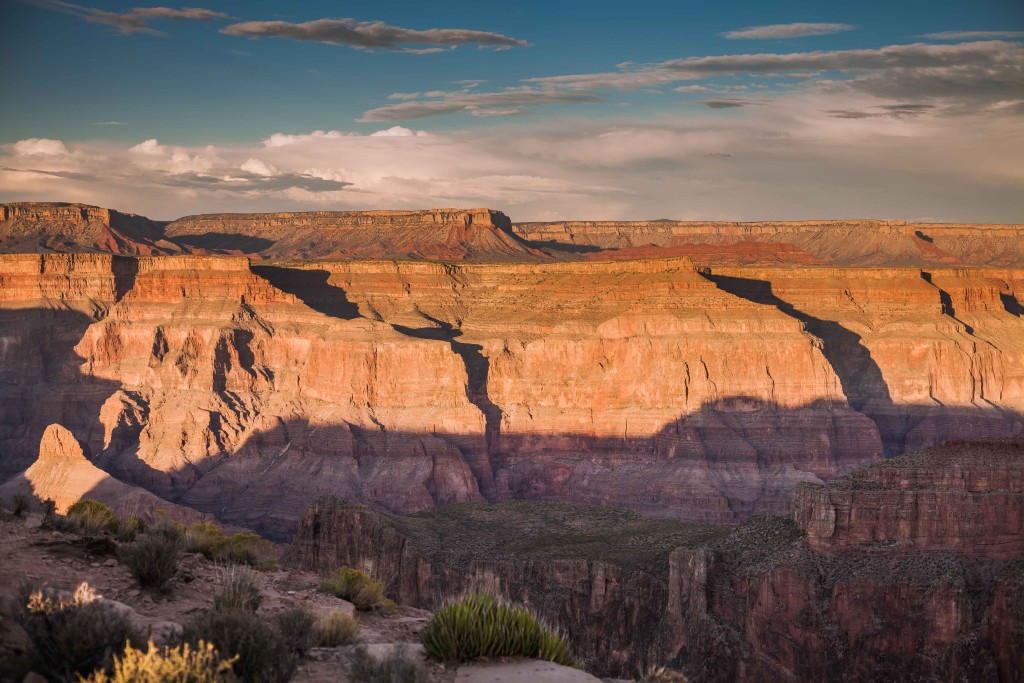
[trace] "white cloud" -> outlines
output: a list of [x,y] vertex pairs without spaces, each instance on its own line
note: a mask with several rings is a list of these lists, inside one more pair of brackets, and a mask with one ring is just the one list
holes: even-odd
[[87,22],[109,26],[122,36],[137,33],[159,34],[148,24],[154,20],[169,20],[209,21],[226,18],[226,14],[203,8],[187,8],[179,9],[163,7],[152,7],[134,8],[126,12],[112,12],[75,4],[61,0],[20,0],[23,2],[59,12],[76,16]]
[[58,155],[63,156],[69,153],[67,148],[61,140],[42,138],[30,138],[16,142],[13,147],[15,154],[19,156],[54,156]]
[[788,24],[781,24],[757,26],[727,32],[721,35],[729,39],[780,39],[826,35],[853,30],[856,26],[843,23],[790,23]]
[[274,166],[255,158],[250,158],[239,166],[240,169],[249,173],[262,176],[273,176],[279,172]]
[[428,135],[425,131],[416,131],[400,126],[394,126],[387,129],[379,130],[369,135],[372,137],[420,137]]

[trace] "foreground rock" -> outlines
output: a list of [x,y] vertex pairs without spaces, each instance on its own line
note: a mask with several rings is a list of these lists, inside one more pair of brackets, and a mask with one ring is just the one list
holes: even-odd
[[471,664],[460,666],[455,677],[456,683],[601,683],[599,679],[585,672],[549,662],[525,660],[511,662]]
[[[635,518],[616,510],[528,503],[453,506],[408,517],[383,515],[349,503],[324,498],[309,509],[286,560],[300,567],[361,566],[391,578],[394,597],[427,609],[462,591],[485,587],[525,603],[565,630],[587,670],[603,675],[635,675],[666,662],[681,667],[692,681],[834,680],[839,681],[914,680],[1018,681],[1024,642],[1023,526],[1014,522],[1024,496],[1018,484],[1024,448],[1017,442],[951,445],[910,454],[839,480],[821,495],[812,486],[800,490],[793,519],[758,518],[738,527],[714,527]],[[868,480],[889,507],[887,515],[876,516],[872,507],[843,520],[844,538],[870,541],[826,544],[820,532],[822,514],[806,512],[821,500],[833,500]],[[935,495],[919,483],[961,480],[980,483],[960,490],[948,518],[972,521],[957,544],[933,542],[934,509],[923,503]],[[1000,495],[1008,517],[992,519],[992,527],[976,523],[992,513],[992,496],[980,482],[1008,470],[1013,490]],[[899,543],[881,542],[879,521],[899,519]]]

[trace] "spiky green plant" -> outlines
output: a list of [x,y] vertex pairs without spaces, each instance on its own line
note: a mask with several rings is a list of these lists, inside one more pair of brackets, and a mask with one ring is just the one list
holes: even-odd
[[336,570],[329,575],[320,586],[320,592],[331,594],[350,602],[360,611],[367,611],[380,614],[393,614],[397,608],[393,602],[384,596],[385,585],[383,581],[375,581],[365,571],[344,567]]
[[232,671],[232,665],[237,657],[228,660],[222,659],[212,644],[200,641],[194,648],[187,643],[174,648],[157,649],[151,640],[145,652],[130,645],[126,646],[123,654],[115,661],[112,672],[99,671],[86,678],[80,679],[80,683],[229,683],[237,680]]
[[441,607],[423,630],[421,637],[428,656],[439,661],[462,662],[489,657],[523,657],[549,661],[568,666],[577,666],[564,637],[526,608],[508,603],[486,592],[469,593]]

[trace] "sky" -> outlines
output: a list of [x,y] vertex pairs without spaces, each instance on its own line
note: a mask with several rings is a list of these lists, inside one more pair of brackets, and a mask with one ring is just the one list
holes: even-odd
[[195,2],[198,6],[154,6],[114,1],[0,0],[0,87],[0,201],[75,201],[166,219],[197,213],[222,212],[488,207],[503,210],[515,220],[681,219],[752,220],[874,218],[951,222],[1024,223],[1024,4],[1018,0],[861,0],[857,2],[735,0],[607,3],[572,0],[496,0],[333,2],[324,0]]

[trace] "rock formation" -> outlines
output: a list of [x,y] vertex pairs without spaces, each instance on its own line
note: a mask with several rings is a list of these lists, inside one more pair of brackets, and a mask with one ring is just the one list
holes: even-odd
[[[637,518],[606,508],[524,503],[494,506],[460,505],[401,518],[326,497],[310,507],[285,560],[296,566],[323,571],[341,565],[364,567],[389,580],[394,597],[427,608],[451,594],[483,586],[527,603],[564,628],[590,671],[627,676],[668,661],[682,668],[694,683],[735,681],[1020,680],[1020,652],[1024,651],[1024,575],[1019,568],[1024,527],[1020,524],[1022,442],[962,443],[909,454],[863,469],[824,488],[800,487],[793,518],[757,518],[738,527],[715,527]],[[886,502],[885,515],[870,501],[852,515],[842,514],[848,490]],[[933,506],[946,486],[966,483],[949,507]],[[835,519],[835,533],[822,534],[824,519]],[[1009,508],[1006,517],[992,514],[997,500]],[[942,541],[958,532],[972,535],[955,544]],[[944,519],[954,526],[937,536],[935,532]],[[1010,492],[989,491],[1001,482]]]
[[244,526],[287,539],[312,498],[331,492],[402,514],[454,502],[527,498],[627,506],[648,514],[719,523],[786,511],[797,482],[823,482],[887,455],[953,438],[1000,436],[1024,432],[1024,347],[1021,270],[999,269],[696,268],[688,259],[562,263],[448,264],[401,261],[352,261],[252,264],[244,257],[128,257],[97,255],[0,255],[0,405],[0,467],[8,478],[32,463],[44,427],[60,422],[85,445],[89,459],[116,477]]
[[527,241],[585,252],[619,249],[634,253],[636,248],[666,248],[709,265],[736,265],[772,261],[786,263],[823,263],[848,266],[913,266],[936,265],[1019,266],[1024,260],[1023,225],[996,225],[907,223],[903,221],[851,220],[750,222],[678,221],[659,220],[655,221],[574,221],[547,223],[518,223],[514,227],[515,232]]
[[22,203],[0,204],[0,252],[10,253],[41,252],[105,252],[109,253],[147,255],[181,253],[180,247],[163,239],[161,225],[142,216],[82,204],[26,202]]
[[126,511],[140,515],[151,515],[158,510],[163,510],[172,518],[184,521],[211,520],[210,516],[160,499],[142,488],[126,484],[112,477],[91,463],[85,456],[81,446],[70,432],[58,423],[46,428],[39,446],[39,457],[25,472],[0,485],[0,495],[7,497],[16,493],[26,493],[40,500],[48,499],[54,501],[58,513],[64,514],[70,506],[83,499],[99,500],[117,511]]

